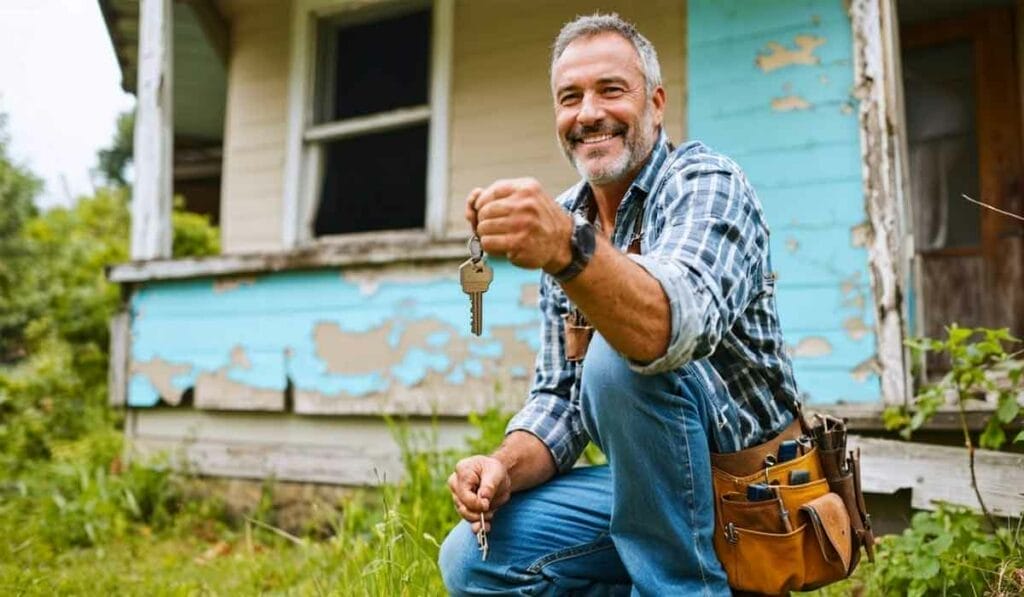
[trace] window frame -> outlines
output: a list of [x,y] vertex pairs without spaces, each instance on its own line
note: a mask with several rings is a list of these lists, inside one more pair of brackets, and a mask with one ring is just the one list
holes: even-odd
[[[293,8],[289,81],[289,115],[282,214],[282,245],[287,249],[323,244],[365,243],[368,238],[424,240],[444,240],[448,184],[451,72],[453,46],[454,0],[379,0],[373,3],[362,0],[297,0]],[[314,236],[313,223],[319,202],[323,175],[324,147],[328,142],[371,132],[376,133],[424,122],[428,123],[425,228],[358,232],[338,235]],[[318,35],[323,22],[331,20],[366,22],[429,7],[431,12],[428,103],[319,124],[314,120],[325,97],[317,97],[316,73],[325,67],[334,57],[319,52]]]

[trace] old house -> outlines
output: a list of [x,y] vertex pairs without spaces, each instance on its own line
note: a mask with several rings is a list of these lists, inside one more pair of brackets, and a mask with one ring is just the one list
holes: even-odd
[[[470,336],[468,300],[456,282],[456,268],[467,256],[462,200],[470,189],[502,177],[534,175],[554,194],[576,179],[555,144],[548,76],[549,45],[562,23],[583,12],[616,11],[637,24],[659,50],[668,98],[667,130],[673,140],[700,139],[738,160],[757,189],[772,228],[779,310],[806,404],[844,414],[865,435],[881,431],[881,409],[911,397],[915,380],[903,342],[910,335],[939,333],[947,322],[1024,327],[1024,232],[1019,223],[961,199],[961,192],[1003,209],[1024,212],[1021,105],[1024,7],[1010,0],[609,0],[598,3],[581,0],[99,0],[128,90],[138,95],[131,263],[114,266],[108,275],[125,287],[126,309],[114,322],[111,402],[128,410],[127,436],[136,451],[177,450],[204,474],[348,484],[375,483],[375,469],[397,474],[395,448],[380,414],[438,416],[442,444],[460,443],[466,413],[493,405],[516,409],[524,397],[539,341],[535,305],[538,275],[497,261],[494,284],[485,296],[484,335]],[[957,450],[862,437],[868,490],[881,496],[912,488],[903,498],[922,508],[938,497],[969,502],[966,466]],[[223,255],[202,259],[170,260],[170,204],[175,192],[221,225]],[[1005,513],[1022,510],[1020,457],[990,454],[979,474],[992,506]],[[933,428],[951,428],[941,416]]]

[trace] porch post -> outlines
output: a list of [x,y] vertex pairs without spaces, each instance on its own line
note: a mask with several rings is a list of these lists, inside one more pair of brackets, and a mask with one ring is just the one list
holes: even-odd
[[134,167],[135,171],[131,215],[131,258],[136,261],[171,257],[172,238],[171,225],[173,148],[172,39],[172,0],[140,0],[139,55],[136,116],[134,136]]
[[854,46],[855,95],[858,100],[864,194],[867,219],[865,245],[868,249],[870,279],[873,293],[877,362],[883,402],[888,405],[905,403],[910,398],[909,361],[904,342],[907,330],[905,308],[906,284],[908,279],[904,247],[905,211],[903,202],[905,195],[904,156],[900,141],[903,126],[897,35],[893,0],[854,0],[849,4]]

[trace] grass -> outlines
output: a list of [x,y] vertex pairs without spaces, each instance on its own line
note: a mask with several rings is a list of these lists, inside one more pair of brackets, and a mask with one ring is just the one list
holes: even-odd
[[[411,435],[403,425],[393,425],[394,434],[402,449],[406,473],[402,482],[356,493],[315,514],[304,531],[291,533],[277,527],[268,483],[259,504],[242,516],[232,515],[221,502],[193,490],[196,480],[170,471],[159,463],[123,465],[118,458],[121,448],[120,435],[111,429],[56,446],[49,459],[27,462],[17,470],[0,470],[0,595],[282,595],[420,596],[445,594],[436,563],[440,540],[457,521],[444,480],[461,454],[487,451],[499,442],[506,418],[494,412],[472,419],[480,432],[463,451],[437,451],[436,437]],[[975,552],[985,556],[986,574],[970,582],[951,582],[963,576],[966,563],[941,564],[946,586],[975,586],[978,594],[1013,595],[1024,587],[1021,555],[1005,560],[997,571],[1000,554],[986,554],[990,540],[978,530],[969,513],[947,510],[935,515],[922,515],[905,535],[888,537],[880,547],[879,560],[873,565],[863,562],[853,578],[813,594],[827,596],[912,593],[931,594],[913,589],[929,568],[917,561],[930,554],[940,558],[936,538],[951,533],[945,549],[954,555]]]
[[[359,492],[316,517],[306,532],[291,534],[277,527],[267,499],[242,518],[232,518],[219,501],[188,490],[195,481],[156,464],[121,466],[117,456],[121,444],[116,434],[95,434],[65,446],[51,460],[36,462],[16,474],[0,474],[0,595],[105,594],[146,595],[250,595],[254,594],[403,596],[445,594],[436,563],[440,540],[457,521],[444,481],[461,453],[428,449],[436,439],[411,436],[402,425],[394,425],[395,435],[403,450],[406,473],[403,482]],[[470,443],[495,445],[502,415],[492,413],[477,419],[481,434]]]

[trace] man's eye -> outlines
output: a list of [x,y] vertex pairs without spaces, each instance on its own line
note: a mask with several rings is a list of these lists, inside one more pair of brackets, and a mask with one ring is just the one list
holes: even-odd
[[579,102],[580,96],[579,94],[567,94],[562,96],[560,100],[560,105],[571,105]]
[[616,97],[621,95],[624,93],[624,89],[620,87],[608,87],[604,89],[604,95],[607,96]]

